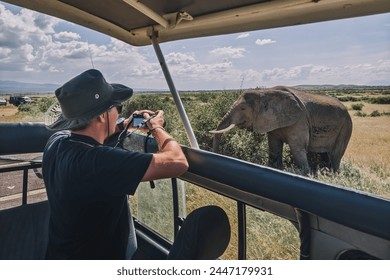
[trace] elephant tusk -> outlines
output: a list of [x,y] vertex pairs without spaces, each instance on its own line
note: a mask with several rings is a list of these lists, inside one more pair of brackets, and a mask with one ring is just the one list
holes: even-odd
[[210,133],[215,134],[219,134],[224,133],[232,129],[233,127],[234,129],[235,124],[231,124],[231,125],[224,129],[219,130],[215,130],[209,131]]

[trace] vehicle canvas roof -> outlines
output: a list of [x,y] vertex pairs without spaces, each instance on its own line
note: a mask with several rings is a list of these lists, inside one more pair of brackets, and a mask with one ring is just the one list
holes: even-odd
[[153,31],[158,31],[158,43],[182,39],[233,33],[317,22],[389,12],[390,8],[388,0],[239,0],[214,0],[210,1],[194,0],[141,0],[63,0],[59,1],[53,0],[4,0],[7,2],[60,18],[95,30],[136,46],[151,45],[150,37]]

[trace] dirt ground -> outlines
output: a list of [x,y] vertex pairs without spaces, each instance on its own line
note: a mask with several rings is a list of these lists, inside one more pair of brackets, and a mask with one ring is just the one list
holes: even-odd
[[8,105],[6,106],[0,106],[0,121],[2,121],[1,117],[6,117],[13,116],[18,112],[17,107],[16,107],[12,105]]
[[[13,172],[0,173],[0,209],[6,209],[14,207],[22,204],[22,199],[23,175],[23,171],[11,171]],[[28,189],[28,193],[27,204],[32,203],[44,200],[46,199],[46,192],[45,192],[43,180],[37,177],[32,169],[28,171],[27,183]],[[1,156],[0,157],[24,159],[32,159],[40,156],[40,153],[35,153],[33,154]],[[41,169],[37,169],[38,172],[41,172]],[[1,172],[1,165],[0,170]]]

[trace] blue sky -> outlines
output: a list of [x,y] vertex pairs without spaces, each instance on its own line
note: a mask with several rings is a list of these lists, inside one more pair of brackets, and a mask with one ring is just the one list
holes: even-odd
[[[390,14],[379,15],[291,27],[163,43],[161,47],[175,83],[179,90],[193,90],[268,87],[279,85],[292,86],[302,84],[349,84],[372,85],[390,85]],[[101,70],[108,81],[122,83],[135,88],[168,89],[152,47],[132,47],[122,42],[99,33],[58,19],[0,2],[0,80],[10,80],[22,82],[47,83],[61,84],[85,70],[92,68],[91,57],[95,68]]]

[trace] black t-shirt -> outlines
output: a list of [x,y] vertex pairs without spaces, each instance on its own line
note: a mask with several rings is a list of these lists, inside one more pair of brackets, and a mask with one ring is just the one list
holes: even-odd
[[128,240],[129,228],[127,194],[134,194],[152,159],[152,154],[132,152],[118,148],[103,146],[90,137],[70,133],[65,131],[56,133],[50,138],[44,150],[42,170],[50,207],[49,240],[46,258],[51,259],[124,259]]

